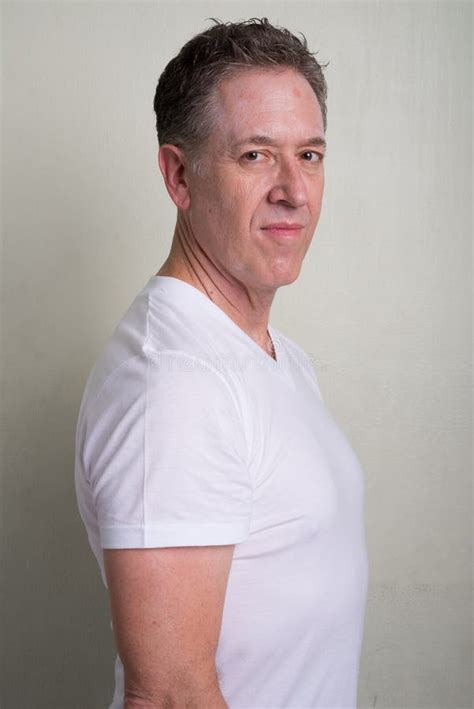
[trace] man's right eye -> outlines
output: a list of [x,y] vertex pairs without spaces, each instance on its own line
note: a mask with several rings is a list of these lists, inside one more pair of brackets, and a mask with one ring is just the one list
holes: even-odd
[[255,161],[258,159],[259,153],[256,151],[248,151],[242,156],[247,160],[251,161]]

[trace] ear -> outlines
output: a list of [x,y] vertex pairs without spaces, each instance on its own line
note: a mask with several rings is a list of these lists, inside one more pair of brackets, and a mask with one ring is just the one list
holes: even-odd
[[171,144],[165,144],[160,147],[158,154],[158,164],[164,180],[166,188],[172,200],[179,210],[187,210],[190,204],[190,199],[189,186],[186,177],[186,162],[183,153],[180,148]]

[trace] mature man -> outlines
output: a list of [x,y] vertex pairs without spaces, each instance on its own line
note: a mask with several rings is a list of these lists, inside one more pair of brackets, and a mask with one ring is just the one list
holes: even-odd
[[113,708],[149,707],[343,709],[355,706],[367,586],[367,561],[363,519],[363,476],[355,454],[324,405],[310,360],[301,348],[268,323],[275,290],[296,280],[318,221],[323,193],[327,89],[321,68],[302,40],[264,20],[217,24],[189,41],[163,71],[155,94],[160,168],[169,194],[177,208],[177,222],[169,256],[156,275],[151,276],[121,320],[90,375],[80,409],[76,442],[76,485],[79,507],[108,592],[118,653]]

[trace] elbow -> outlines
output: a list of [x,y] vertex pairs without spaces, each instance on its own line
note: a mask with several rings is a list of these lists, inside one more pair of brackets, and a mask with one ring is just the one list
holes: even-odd
[[[160,706],[149,693],[130,689],[125,686],[124,697],[124,709],[156,709]],[[162,708],[167,705],[161,704]]]
[[125,685],[124,698],[124,709],[226,709],[227,705],[222,695],[216,677],[205,683],[202,678],[191,678],[187,677],[185,681],[174,682],[170,685],[166,683],[158,689],[149,690]]

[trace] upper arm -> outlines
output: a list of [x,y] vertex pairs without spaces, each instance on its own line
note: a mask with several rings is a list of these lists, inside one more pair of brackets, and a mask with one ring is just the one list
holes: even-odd
[[[190,366],[182,356],[173,352],[156,361],[133,360],[103,387],[85,426],[84,460],[91,500],[96,515],[118,651],[124,665],[126,694],[135,691],[150,696],[192,685],[193,693],[200,692],[195,683],[215,683],[215,654],[220,632],[226,587],[235,545],[249,536],[253,496],[245,433],[238,403],[226,380],[209,366]],[[202,701],[200,707],[223,706],[222,702]]]
[[215,655],[220,632],[226,588],[235,545],[208,546],[131,549],[104,549],[104,561],[117,649],[124,666],[126,697],[163,700],[170,691],[205,693],[216,680],[215,669]]
[[253,496],[253,484],[250,473],[246,438],[239,407],[222,376],[208,367],[190,366],[181,355],[173,353],[159,361],[132,362],[107,383],[91,408],[84,431],[83,455],[91,501],[96,515],[102,549],[152,548],[239,544],[249,535]]

